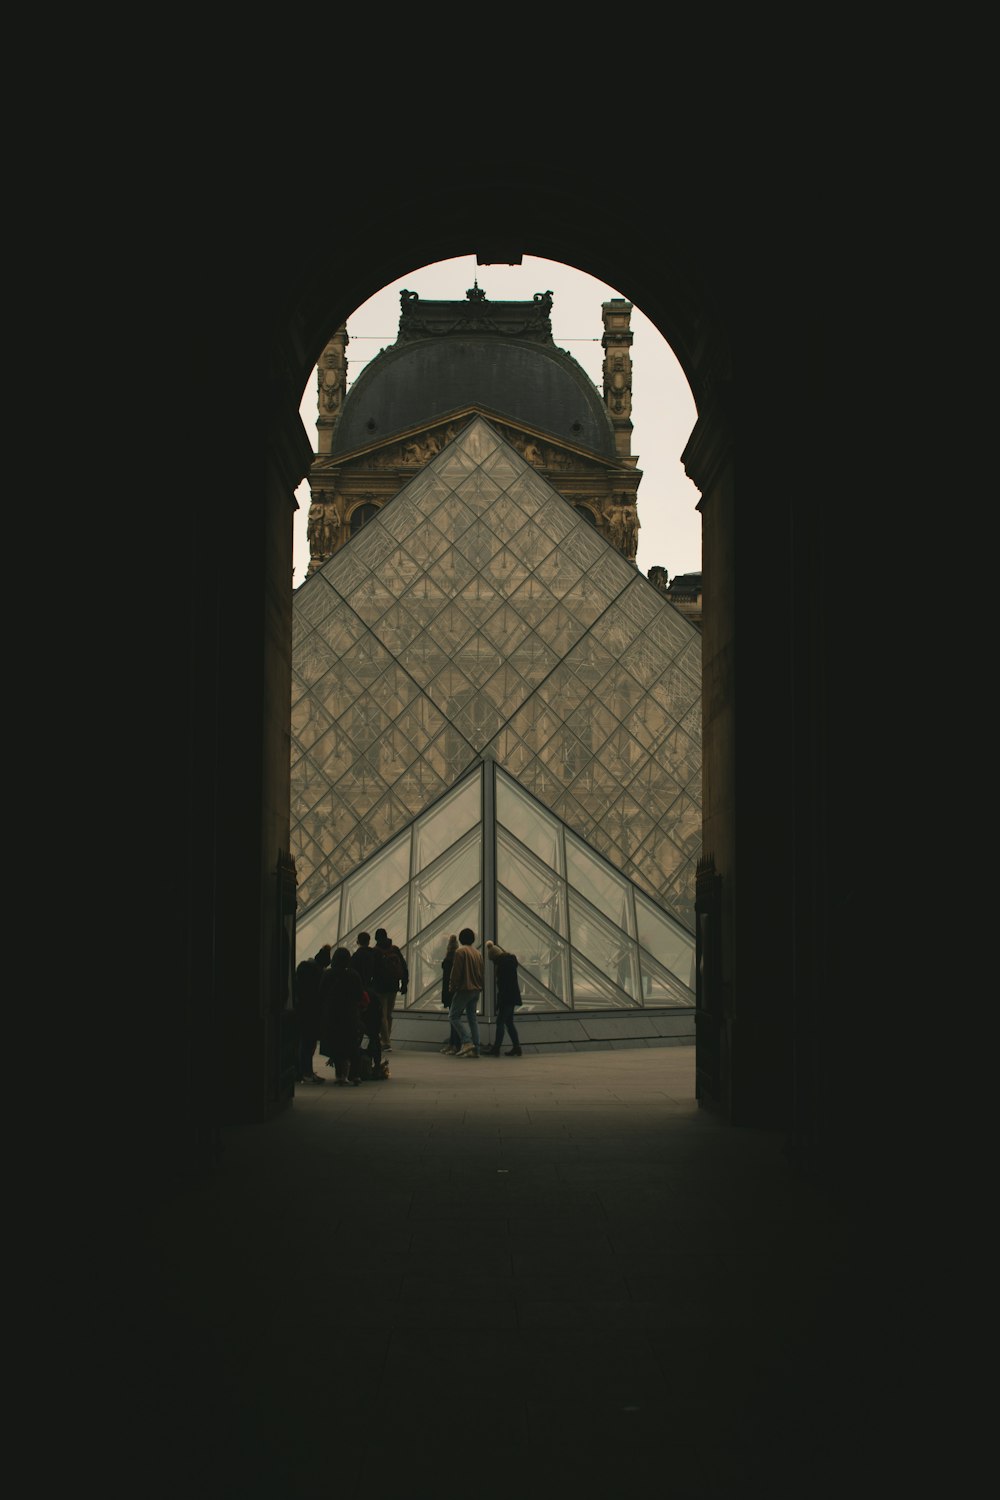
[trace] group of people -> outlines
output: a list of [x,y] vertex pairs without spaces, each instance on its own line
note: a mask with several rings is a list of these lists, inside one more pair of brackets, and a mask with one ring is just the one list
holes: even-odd
[[494,1045],[481,1050],[477,1010],[484,983],[484,968],[482,955],[474,945],[475,935],[473,929],[465,928],[457,935],[451,935],[442,965],[442,1002],[449,1010],[449,1038],[441,1054],[465,1059],[500,1056],[505,1030],[509,1035],[512,1046],[505,1055],[521,1057],[522,1051],[514,1020],[514,1011],[522,1002],[516,957],[491,940],[486,941],[486,953],[496,970],[497,1021]]
[[[389,1053],[396,996],[408,993],[409,973],[405,958],[383,927],[378,929],[372,946],[370,933],[359,932],[355,951],[326,944],[298,965],[295,976],[295,1006],[298,1025],[298,1082],[320,1084],[326,1081],[314,1071],[316,1053],[326,1058],[339,1086],[358,1086],[363,1078],[388,1079],[390,1069],[384,1054]],[[484,986],[484,963],[470,927],[450,937],[442,966],[442,1004],[448,1008],[449,1038],[441,1053],[463,1059],[500,1056],[506,1031],[511,1043],[506,1056],[522,1056],[513,1013],[522,1002],[517,957],[489,939],[485,945],[487,958],[495,965],[497,1016],[494,1045],[481,1049],[477,1008]]]
[[383,927],[376,930],[374,947],[369,932],[359,932],[353,955],[348,948],[324,944],[313,957],[302,960],[295,973],[295,1007],[298,1025],[298,1082],[320,1084],[326,1081],[315,1072],[314,1063],[317,1050],[334,1070],[335,1080],[339,1086],[358,1086],[364,1077],[378,1081],[389,1078],[389,1066],[384,1054],[391,1052],[391,1036],[396,997],[408,991],[409,973],[405,958]]

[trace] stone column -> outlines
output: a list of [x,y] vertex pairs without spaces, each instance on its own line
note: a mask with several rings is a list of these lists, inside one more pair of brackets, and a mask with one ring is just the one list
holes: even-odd
[[623,298],[615,298],[601,306],[605,330],[601,344],[605,352],[603,371],[604,381],[604,396],[615,430],[616,453],[621,457],[629,456],[631,452],[632,365],[630,351],[634,336],[630,328],[630,318],[633,305]]
[[346,387],[347,362],[346,349],[348,338],[345,325],[341,325],[326,345],[317,366],[317,442],[319,456],[328,455],[331,451],[333,434],[339,418]]

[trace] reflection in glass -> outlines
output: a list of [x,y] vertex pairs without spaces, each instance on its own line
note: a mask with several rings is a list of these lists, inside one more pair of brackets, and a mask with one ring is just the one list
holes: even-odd
[[573,1010],[614,1008],[619,1009],[634,1009],[634,1000],[616,986],[606,975],[588,963],[576,949],[571,952],[573,997]]
[[414,830],[414,870],[418,872],[426,869],[444,850],[448,848],[470,829],[480,824],[482,803],[481,770],[478,770],[418,820]]
[[496,864],[498,881],[524,905],[537,914],[541,920],[564,937],[567,931],[565,908],[565,885],[556,873],[538,862],[498,826]]
[[408,830],[403,836],[377,855],[346,883],[344,897],[343,926],[363,925],[367,915],[405,885],[409,878],[410,834]]
[[559,825],[555,819],[547,816],[533,801],[523,795],[509,778],[499,771],[496,780],[496,820],[507,828],[548,866],[561,874],[563,869]]
[[295,933],[296,961],[313,956],[325,942],[331,941],[329,934],[339,933],[341,894],[341,888],[337,887],[326,897],[315,905],[310,912],[297,921]]
[[691,986],[682,985],[677,978],[658,966],[644,951],[640,956],[643,1004],[647,1006],[659,1007],[680,1005],[692,1007],[696,1004],[693,973]]
[[504,892],[497,891],[497,942],[517,955],[521,969],[532,975],[559,1001],[568,1004],[570,995],[568,945],[554,932],[531,915]]
[[664,968],[674,975],[691,991],[695,989],[695,938],[640,893],[635,892],[635,904],[639,942]]
[[477,827],[463,842],[441,857],[427,870],[412,881],[411,931],[416,933],[431,925],[454,903],[457,893],[465,892],[478,885],[481,879],[481,857],[482,849],[481,830]]
[[349,948],[352,952],[357,945],[357,935],[360,930],[368,930],[374,942],[374,933],[380,927],[385,927],[392,941],[405,952],[408,934],[407,924],[408,916],[408,892],[404,889],[391,899],[360,918],[356,918],[351,928],[342,932],[338,940],[340,944]]
[[616,925],[633,935],[635,931],[632,913],[629,884],[605,863],[597,859],[580,840],[566,833],[566,872],[569,882]]
[[570,890],[569,895],[570,934],[573,947],[585,955],[599,972],[606,975],[636,1002],[640,996],[638,973],[637,950],[626,934],[589,907]]

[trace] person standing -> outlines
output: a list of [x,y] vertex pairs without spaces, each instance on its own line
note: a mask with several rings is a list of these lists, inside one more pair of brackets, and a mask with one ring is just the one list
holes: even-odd
[[487,939],[486,952],[488,959],[494,963],[496,972],[497,1021],[494,1045],[486,1049],[484,1055],[496,1057],[500,1055],[505,1028],[509,1034],[512,1045],[506,1056],[522,1056],[522,1051],[514,1021],[514,1009],[522,1003],[518,972],[518,961],[516,955],[505,950],[499,945]]
[[331,961],[331,944],[323,944],[313,957],[302,960],[295,970],[294,1003],[298,1034],[298,1049],[297,1082],[322,1084],[326,1081],[314,1072],[313,1059],[319,1038],[320,1022],[320,1009],[319,990],[322,974]]
[[[446,952],[441,964],[442,974],[441,1003],[450,1011],[451,999],[449,983],[453,957],[458,947],[458,937],[455,933],[449,936]],[[449,1015],[449,1037],[445,1046],[440,1049],[443,1055],[456,1055],[461,1045],[461,1039],[453,1024],[451,1024]]]
[[397,994],[406,994],[408,987],[408,967],[401,951],[390,939],[386,929],[380,927],[376,931],[375,982],[383,1003],[381,1042],[383,1053],[391,1050],[391,1034],[394,1008]]
[[338,947],[333,954],[331,962],[321,975],[319,991],[321,1016],[320,1029],[320,1051],[334,1067],[337,1084],[343,1086],[359,1084],[358,1070],[362,1033],[363,996],[364,990],[360,974],[351,965],[351,953],[346,947]]
[[380,1078],[382,1065],[382,1053],[381,1038],[383,1026],[383,1006],[376,982],[376,950],[371,947],[371,935],[366,931],[360,931],[357,937],[357,946],[352,956],[352,965],[361,976],[362,984],[369,997],[369,1003],[365,1006],[362,1019],[364,1035],[367,1039],[367,1050],[372,1062],[372,1078]]
[[464,928],[459,932],[459,944],[453,956],[448,988],[452,998],[449,1016],[461,1042],[456,1058],[478,1058],[480,1037],[476,1010],[484,982],[483,956],[474,946],[475,934],[472,929]]

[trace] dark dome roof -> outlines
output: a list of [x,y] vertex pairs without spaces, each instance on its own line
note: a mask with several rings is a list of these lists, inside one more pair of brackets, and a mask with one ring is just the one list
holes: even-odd
[[[473,406],[603,456],[616,457],[614,428],[601,394],[581,366],[566,352],[537,339],[516,339],[497,332],[448,331],[434,337],[409,337],[378,354],[346,393],[331,452],[344,454]],[[454,306],[463,311],[464,304],[436,304],[437,308]],[[492,310],[505,304],[486,304]]]

